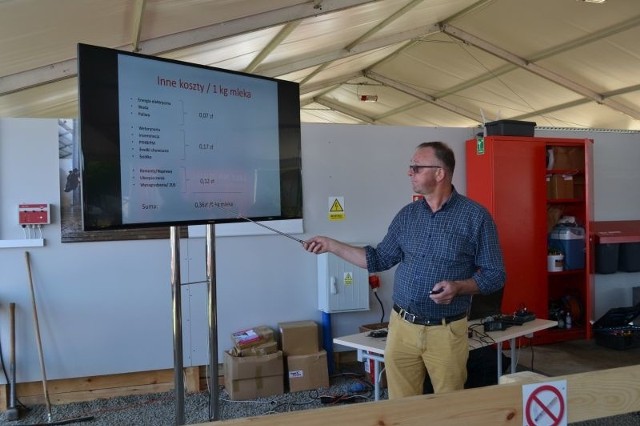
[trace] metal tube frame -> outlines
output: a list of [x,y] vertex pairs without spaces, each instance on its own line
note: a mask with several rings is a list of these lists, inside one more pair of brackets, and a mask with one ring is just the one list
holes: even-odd
[[182,315],[181,304],[181,288],[180,265],[180,246],[179,227],[171,225],[170,230],[171,258],[171,278],[172,300],[173,324],[174,365],[174,386],[176,397],[176,410],[175,425],[183,425],[185,421],[184,406],[184,388],[183,365]]
[[[176,396],[176,425],[183,425],[185,421],[184,402],[183,351],[181,301],[180,250],[179,228],[171,225],[170,230],[171,258],[171,278],[173,322],[174,366],[174,385]],[[209,372],[208,383],[210,399],[210,420],[219,420],[218,351],[217,320],[216,277],[215,248],[215,224],[206,224],[206,270],[208,290],[208,308],[209,348]]]
[[217,311],[216,285],[215,238],[215,224],[206,224],[206,267],[208,290],[208,315],[209,337],[209,374],[208,383],[210,400],[209,403],[210,409],[209,418],[214,421],[220,419],[219,410],[218,359]]

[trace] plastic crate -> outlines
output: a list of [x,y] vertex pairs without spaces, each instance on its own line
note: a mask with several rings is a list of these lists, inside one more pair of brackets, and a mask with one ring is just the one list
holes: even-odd
[[593,324],[593,332],[597,344],[607,347],[619,350],[624,350],[632,348],[640,347],[640,326],[629,325],[634,319],[640,315],[640,303],[632,307],[621,307],[611,309]]
[[595,272],[598,274],[611,274],[617,272],[619,260],[619,244],[614,243],[612,244],[597,244],[595,250]]
[[640,326],[626,326],[624,327],[617,327],[598,329],[594,331],[595,339],[597,344],[607,347],[619,350],[623,350],[640,347]]
[[618,270],[626,272],[636,272],[640,271],[640,243],[622,243],[620,245],[618,263]]
[[493,122],[485,123],[486,136],[496,135],[501,136],[521,136],[534,137],[536,122],[531,122],[512,120],[499,120]]

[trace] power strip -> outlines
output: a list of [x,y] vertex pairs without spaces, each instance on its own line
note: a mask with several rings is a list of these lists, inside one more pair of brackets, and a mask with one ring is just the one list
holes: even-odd
[[511,325],[498,320],[494,321],[488,321],[483,323],[484,331],[486,332],[499,331],[503,331],[510,327]]
[[521,325],[527,322],[532,321],[536,319],[536,315],[533,313],[519,313],[514,315],[502,315],[498,320],[505,323],[515,325]]

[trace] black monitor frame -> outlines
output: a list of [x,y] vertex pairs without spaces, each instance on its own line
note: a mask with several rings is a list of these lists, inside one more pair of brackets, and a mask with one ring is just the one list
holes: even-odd
[[[301,146],[299,88],[297,83],[96,46],[78,44],[79,114],[83,216],[84,231],[242,222],[248,218],[255,221],[302,219]],[[241,82],[249,87],[270,87],[274,97],[257,106],[270,105],[277,120],[269,123],[271,132],[277,140],[277,159],[266,159],[272,169],[262,174],[277,180],[279,199],[268,191],[273,191],[273,185],[248,185],[253,192],[252,199],[242,203],[224,202],[222,196],[205,199],[203,208],[186,216],[177,208],[175,215],[151,216],[147,219],[125,220],[123,210],[127,204],[123,189],[123,167],[131,166],[122,162],[122,153],[131,146],[137,150],[142,142],[137,136],[130,141],[123,140],[120,90],[122,80],[129,77],[120,75],[119,62],[122,58],[148,62],[154,67],[167,67],[166,78],[176,71],[188,76],[210,76],[209,81]],[[217,142],[222,146],[226,145],[236,157],[246,155],[253,164],[260,161],[251,151],[262,143],[259,139],[247,140],[242,135],[256,135],[255,129],[249,134],[246,130],[252,123],[251,117],[258,117],[269,108],[252,107],[247,101],[246,117],[239,117],[242,123],[221,120],[216,125],[221,126],[217,131],[231,135],[227,141]],[[145,93],[133,102],[135,108],[145,105],[138,99],[145,99],[148,103],[172,98],[165,89],[163,93]],[[159,129],[169,129],[180,124],[162,121],[155,127]],[[133,183],[138,184],[142,170],[158,170],[152,163],[148,169],[140,167]],[[190,168],[187,163],[174,165],[173,173]],[[196,154],[207,155],[205,143],[193,142],[201,146]],[[185,103],[199,94],[188,94],[179,100]],[[257,205],[260,200],[272,204],[267,209]],[[256,176],[265,170],[251,169]],[[174,208],[178,203],[167,203],[167,208]],[[191,207],[198,204],[186,197]],[[267,190],[261,200],[258,191]],[[163,207],[156,203],[155,210],[161,211]],[[221,171],[212,165],[211,172]],[[183,105],[184,110],[188,111],[190,105]],[[229,163],[239,159],[229,157]],[[182,184],[173,179],[173,185]],[[156,180],[162,178],[151,173]],[[238,90],[237,97],[244,95]],[[279,200],[279,206],[272,205]],[[247,142],[247,150],[242,147]],[[190,111],[194,114],[203,112]]]

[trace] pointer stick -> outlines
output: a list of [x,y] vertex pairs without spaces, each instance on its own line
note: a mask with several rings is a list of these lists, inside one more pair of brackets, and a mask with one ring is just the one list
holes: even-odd
[[253,223],[285,237],[289,238],[302,244],[306,242],[293,236],[287,233],[283,232],[271,227],[253,220],[240,214],[240,213],[231,209],[216,203],[215,205],[221,209],[226,210],[236,215],[240,218]]

